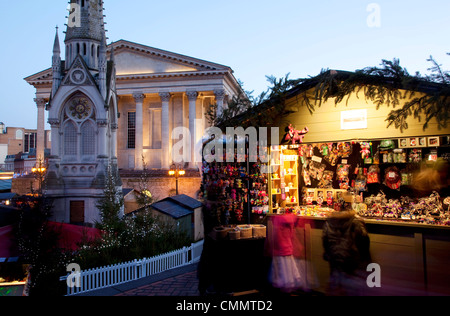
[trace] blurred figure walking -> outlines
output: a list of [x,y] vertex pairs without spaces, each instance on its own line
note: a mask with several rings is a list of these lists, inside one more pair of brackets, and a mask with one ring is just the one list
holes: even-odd
[[364,222],[356,217],[354,211],[342,211],[331,215],[324,226],[323,233],[324,259],[329,262],[330,268],[330,275],[329,286],[327,294],[333,296],[356,296],[363,295],[366,284],[366,268],[371,261],[370,250],[370,239]]

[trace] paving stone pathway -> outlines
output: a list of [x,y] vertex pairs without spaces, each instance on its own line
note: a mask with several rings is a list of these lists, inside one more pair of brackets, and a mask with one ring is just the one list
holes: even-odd
[[189,297],[200,296],[198,288],[198,284],[197,271],[193,271],[163,280],[150,284],[146,285],[121,293],[115,296],[176,296]]

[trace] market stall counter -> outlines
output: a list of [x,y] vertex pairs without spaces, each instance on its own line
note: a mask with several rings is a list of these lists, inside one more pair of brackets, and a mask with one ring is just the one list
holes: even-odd
[[[450,295],[450,271],[447,267],[450,263],[450,227],[420,223],[371,219],[362,219],[365,223],[370,239],[370,250],[372,262],[380,267],[379,275],[380,287],[374,287],[364,286],[358,294],[365,295],[401,296],[408,295]],[[303,256],[308,263],[306,272],[309,278],[317,281],[314,290],[327,294],[330,277],[330,270],[329,263],[324,259],[323,230],[328,216],[322,213],[321,216],[298,216],[301,222],[297,229],[297,235],[301,235]],[[268,239],[272,239],[273,225],[275,217],[284,215],[269,215],[267,223],[268,227]],[[373,270],[369,270],[363,277],[370,280]]]

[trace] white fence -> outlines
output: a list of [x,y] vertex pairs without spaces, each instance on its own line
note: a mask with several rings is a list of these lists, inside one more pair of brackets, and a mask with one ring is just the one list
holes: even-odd
[[69,296],[106,288],[126,283],[161,273],[170,270],[199,262],[202,253],[203,245],[203,240],[188,247],[164,254],[148,259],[136,260],[111,266],[74,272],[66,276],[60,278],[60,281],[67,281],[67,295]]

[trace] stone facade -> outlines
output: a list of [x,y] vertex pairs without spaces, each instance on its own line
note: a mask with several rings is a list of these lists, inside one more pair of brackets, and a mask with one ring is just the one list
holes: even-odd
[[[55,190],[60,186],[66,189],[52,192],[61,199],[60,208],[67,208],[71,198],[94,197],[100,195],[99,177],[105,164],[112,164],[119,169],[124,188],[135,188],[141,172],[146,168],[158,171],[151,179],[152,194],[160,200],[174,193],[175,179],[168,178],[168,171],[174,160],[174,145],[181,142],[184,146],[182,151],[177,153],[183,155],[182,164],[194,173],[179,180],[179,191],[196,199],[201,182],[198,164],[193,159],[196,152],[188,145],[201,144],[204,132],[209,126],[205,113],[215,104],[219,113],[226,107],[227,101],[242,92],[240,87],[230,67],[124,40],[103,46],[105,35],[99,34],[98,26],[92,27],[91,21],[103,26],[103,15],[97,13],[103,6],[91,5],[94,1],[82,1],[87,7],[81,9],[81,28],[77,30],[69,29],[66,33],[65,50],[66,62],[61,61],[58,35],[56,39],[53,52],[53,67],[26,78],[27,82],[35,87],[37,99],[51,100],[48,107],[50,123],[52,127],[52,156],[49,169],[50,183]],[[83,138],[78,138],[77,151],[67,155],[67,142],[75,142],[66,131],[68,118],[76,123],[76,130],[71,135],[82,133],[81,127],[88,119],[94,124],[95,152],[88,157],[80,152],[88,146]],[[70,110],[70,99],[85,96],[90,111],[82,111],[80,104]],[[70,114],[78,108],[82,117],[76,119]],[[177,132],[181,127],[190,135],[185,138]],[[67,209],[64,216],[60,221],[69,221]],[[72,0],[71,5],[79,5],[80,1]]]
[[[176,193],[176,179],[166,177],[162,176],[153,176],[149,182],[149,189],[156,201],[158,201],[170,196],[174,196]],[[179,194],[184,194],[197,199],[199,196],[201,184],[201,180],[200,175],[196,177],[183,177],[178,179],[178,188]],[[123,187],[129,188],[133,188],[139,191],[139,179],[136,177],[122,177]]]

